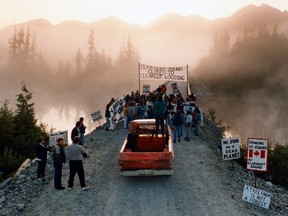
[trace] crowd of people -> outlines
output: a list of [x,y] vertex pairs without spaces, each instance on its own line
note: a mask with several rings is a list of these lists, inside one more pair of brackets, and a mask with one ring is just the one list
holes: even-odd
[[[176,141],[180,142],[183,135],[183,125],[185,128],[186,135],[183,140],[190,142],[191,138],[191,131],[193,129],[196,136],[200,136],[201,111],[196,105],[196,98],[194,94],[188,95],[185,101],[180,92],[173,94],[167,95],[167,88],[165,85],[161,85],[154,91],[147,94],[140,95],[139,91],[133,92],[125,96],[123,109],[124,123],[124,128],[128,129],[130,122],[135,119],[155,119],[156,136],[158,136],[159,130],[161,127],[161,133],[164,137],[164,122],[165,120],[172,130],[173,142],[176,143]],[[71,139],[73,143],[70,145],[64,144],[63,138],[57,138],[56,143],[52,148],[44,142],[44,138],[40,136],[37,140],[37,149],[36,147],[38,165],[37,172],[37,176],[43,183],[47,183],[47,179],[45,177],[45,171],[47,159],[47,152],[51,150],[54,167],[54,187],[58,190],[64,190],[65,188],[62,184],[62,170],[63,166],[66,162],[66,153],[69,160],[69,165],[70,171],[68,183],[68,190],[73,190],[75,174],[78,174],[79,179],[82,190],[86,190],[90,188],[85,183],[85,174],[82,160],[88,156],[85,152],[83,145],[84,145],[84,136],[86,128],[83,116],[76,123],[71,132]],[[106,119],[105,130],[109,131],[109,124],[111,116],[111,112],[110,107],[115,101],[113,97],[110,102],[106,105],[105,117]]]
[[[129,127],[129,123],[134,119],[155,119],[156,125],[156,134],[160,133],[159,132],[159,128],[161,128],[161,133],[164,134],[164,119],[173,131],[173,141],[176,142],[176,141],[180,142],[183,135],[183,127],[185,127],[186,136],[184,137],[185,141],[191,141],[191,131],[193,130],[196,136],[200,136],[201,115],[201,110],[196,105],[196,98],[195,94],[188,95],[185,100],[182,95],[179,91],[174,94],[167,94],[167,88],[165,84],[159,86],[156,90],[147,94],[140,94],[138,90],[129,94],[125,96],[125,106],[123,107],[124,125],[125,130]],[[110,102],[106,105],[106,109],[105,113],[106,121],[105,128],[108,132],[109,128],[109,124],[111,116],[109,108],[115,101],[113,97]]]
[[60,190],[64,190],[65,188],[62,184],[62,170],[63,166],[66,162],[66,154],[69,161],[69,167],[70,171],[68,183],[68,191],[73,189],[75,175],[77,174],[79,178],[80,184],[82,190],[86,190],[91,187],[85,185],[85,176],[83,164],[82,159],[88,157],[83,147],[84,143],[84,136],[86,128],[84,124],[84,119],[82,116],[76,123],[75,127],[71,130],[71,136],[72,144],[68,145],[64,143],[64,139],[60,137],[56,139],[56,143],[54,146],[50,146],[44,142],[44,138],[40,136],[37,140],[37,145],[36,149],[38,165],[37,170],[37,176],[43,183],[47,183],[47,179],[45,177],[45,173],[47,158],[47,154],[49,150],[52,154],[54,169],[54,185],[55,189]]

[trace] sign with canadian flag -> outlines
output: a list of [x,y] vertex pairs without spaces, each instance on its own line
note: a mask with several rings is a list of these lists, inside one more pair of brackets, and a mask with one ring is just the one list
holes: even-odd
[[262,171],[267,171],[267,167],[268,147],[268,139],[252,138],[248,138],[248,144],[247,163],[247,169],[251,170]]

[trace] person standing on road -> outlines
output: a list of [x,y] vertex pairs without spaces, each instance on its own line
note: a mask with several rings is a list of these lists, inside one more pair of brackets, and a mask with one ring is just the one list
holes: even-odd
[[191,131],[192,124],[193,118],[192,120],[192,115],[191,111],[187,111],[186,120],[185,119],[186,134],[185,141],[190,141]]
[[44,139],[43,137],[39,137],[37,140],[37,146],[36,150],[37,156],[36,160],[38,161],[37,173],[37,177],[42,180],[43,183],[46,183],[44,177],[45,177],[45,173],[47,158],[47,154],[48,148],[45,144]]
[[82,159],[83,161],[83,155],[86,155],[83,146],[79,145],[78,144],[80,140],[81,139],[77,136],[73,138],[73,143],[67,147],[67,154],[70,160],[69,159],[69,163],[70,173],[68,183],[68,190],[72,190],[74,181],[74,178],[77,172],[82,190],[86,190],[90,188],[91,187],[86,186],[85,181],[85,177],[83,165]]
[[64,140],[61,138],[57,138],[55,147],[53,153],[53,158],[55,171],[54,178],[54,187],[59,190],[63,190],[66,188],[64,187],[63,187],[61,182],[62,172],[63,163],[66,163],[66,156],[64,150]]
[[84,146],[84,143],[85,139],[84,141],[85,135],[84,136],[85,132],[85,131],[87,127],[85,126],[83,122],[84,122],[84,118],[82,117],[81,116],[79,120],[81,124],[79,128],[80,132],[80,136],[81,134],[80,138],[81,140],[80,141],[82,146]]
[[[81,137],[80,126],[81,126],[81,122],[79,121],[77,121],[75,126],[72,130],[71,133],[71,137],[72,143],[73,141],[76,136]],[[82,145],[81,140],[80,140],[79,144]]]
[[110,119],[110,115],[109,106],[110,108],[109,104],[106,105],[105,114],[106,121],[105,126],[105,131],[109,131],[109,129],[110,123],[109,125],[110,121],[109,123]]
[[180,142],[181,135],[182,131],[182,128],[183,118],[181,114],[181,110],[177,110],[176,114],[174,114],[171,120],[174,127],[175,128],[174,133],[174,137],[173,142],[176,143],[176,139],[178,136],[178,142]]
[[196,136],[200,136],[200,131],[201,117],[201,113],[198,107],[195,107],[195,112],[194,110],[195,114],[195,119],[192,120],[194,120],[195,128],[195,134]]
[[162,99],[162,95],[160,94],[154,104],[153,107],[155,117],[156,125],[156,135],[158,135],[159,131],[159,124],[161,124],[161,132],[163,137],[164,135],[164,122],[166,110],[166,104]]

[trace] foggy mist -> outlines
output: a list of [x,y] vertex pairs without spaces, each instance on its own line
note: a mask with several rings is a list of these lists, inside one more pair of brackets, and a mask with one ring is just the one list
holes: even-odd
[[[20,93],[21,82],[25,82],[28,89],[32,93],[38,120],[49,124],[47,129],[53,127],[57,130],[71,130],[74,126],[79,117],[83,116],[91,132],[99,124],[93,123],[90,114],[95,111],[101,109],[103,117],[105,107],[112,97],[116,98],[130,93],[138,89],[138,62],[146,64],[164,66],[176,66],[189,64],[189,74],[195,83],[191,85],[191,90],[201,99],[197,102],[205,112],[210,108],[215,108],[217,117],[230,126],[233,135],[238,135],[243,139],[250,137],[260,137],[282,142],[288,139],[286,132],[287,105],[286,99],[288,95],[287,80],[287,66],[282,58],[287,56],[287,29],[283,27],[288,20],[281,15],[281,22],[276,20],[267,25],[270,37],[273,33],[273,26],[279,23],[277,31],[277,43],[270,46],[276,48],[271,50],[264,35],[263,40],[256,46],[252,39],[249,43],[243,39],[243,34],[249,29],[249,37],[259,36],[262,24],[252,23],[250,27],[238,22],[240,14],[226,19],[211,21],[194,17],[183,18],[174,14],[157,20],[149,25],[142,27],[128,24],[115,18],[108,18],[90,24],[74,21],[67,21],[54,26],[44,20],[36,20],[22,25],[10,26],[0,30],[0,102],[8,98],[12,109],[15,105],[15,95]],[[248,49],[251,44],[255,45],[256,52]],[[251,26],[255,26],[255,30],[251,30]]]

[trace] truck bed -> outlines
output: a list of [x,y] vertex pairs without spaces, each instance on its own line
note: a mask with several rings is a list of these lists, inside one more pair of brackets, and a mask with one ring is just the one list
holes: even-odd
[[173,174],[173,161],[174,157],[173,150],[173,143],[165,136],[159,135],[158,137],[154,135],[142,135],[136,137],[136,149],[132,150],[133,149],[127,147],[128,140],[126,139],[123,144],[119,155],[118,160],[120,166],[120,170],[121,174],[126,176],[143,175],[169,175]]

